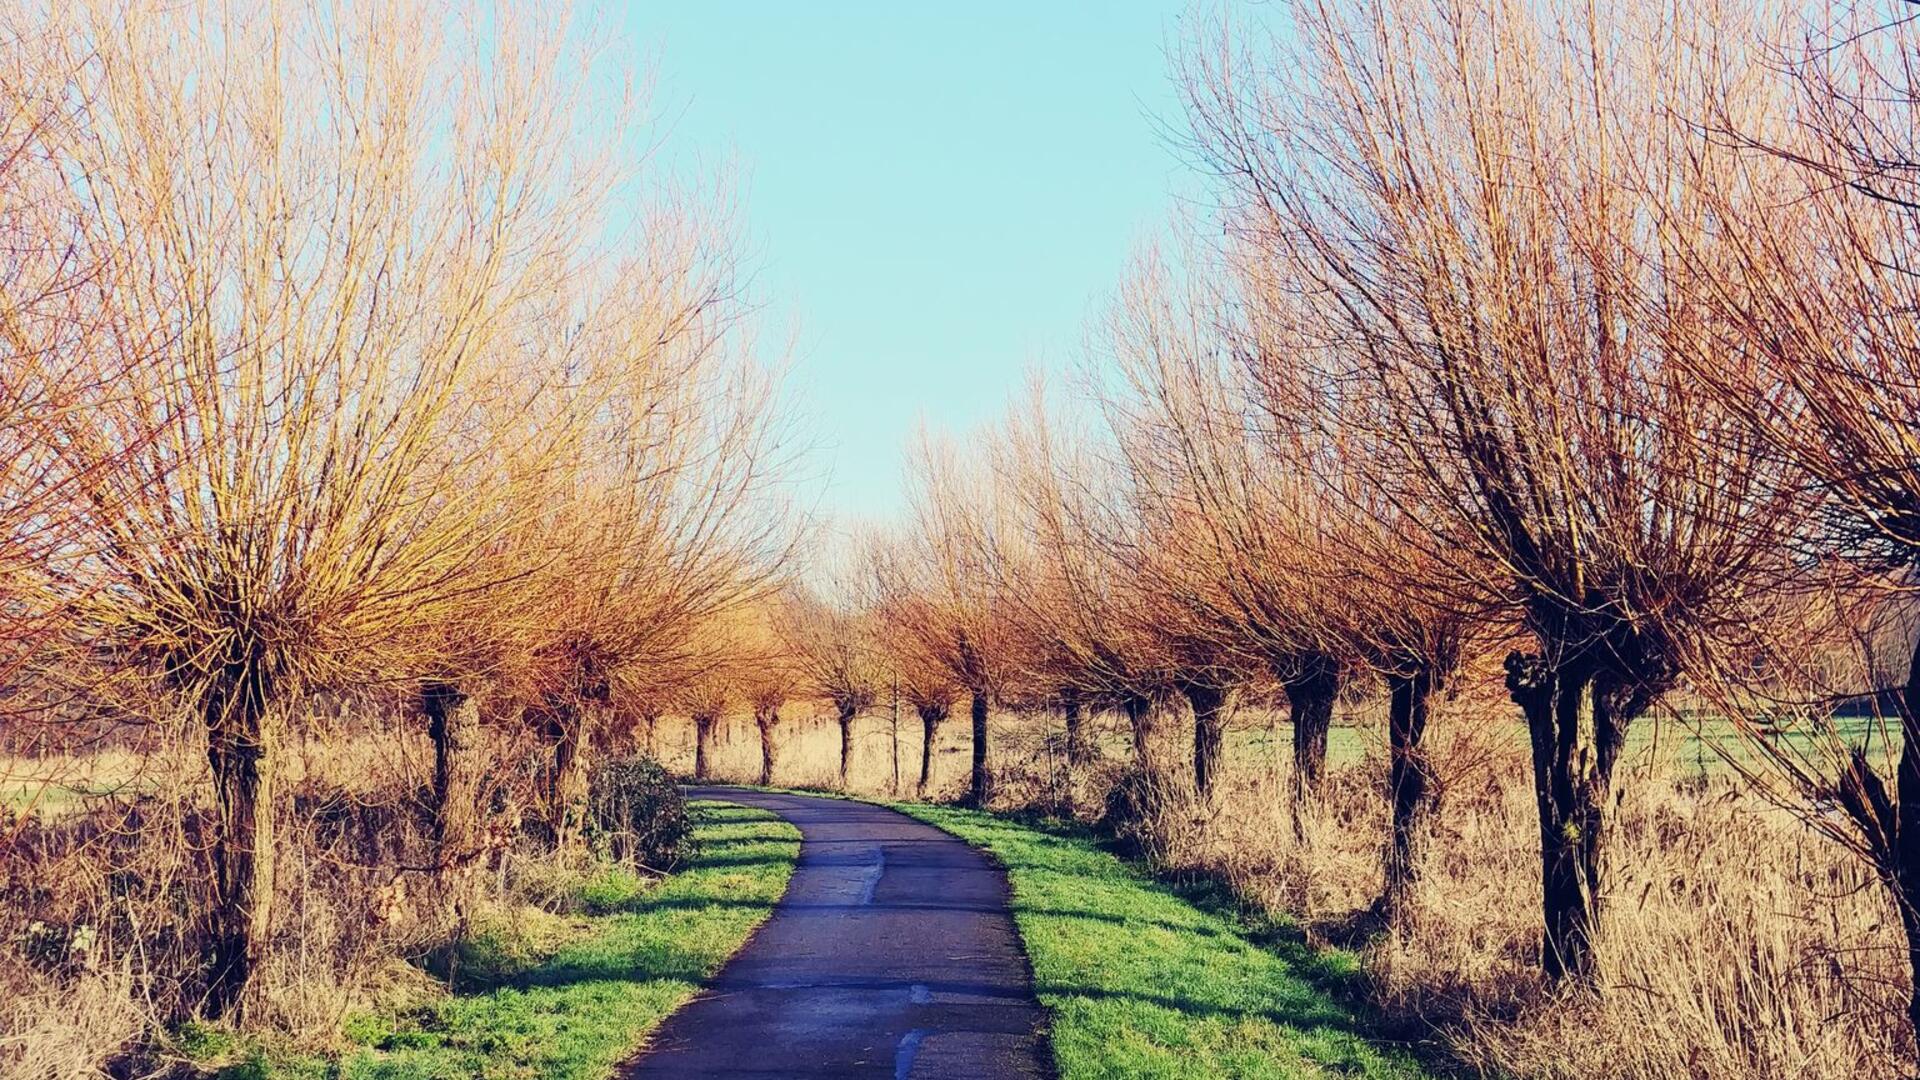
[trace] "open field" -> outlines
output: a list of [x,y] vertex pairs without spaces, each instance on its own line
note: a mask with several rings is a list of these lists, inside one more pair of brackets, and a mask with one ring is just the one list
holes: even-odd
[[[1725,720],[1653,715],[1631,728],[1622,766],[1669,775],[1721,775],[1730,771],[1726,757],[1753,767],[1762,763],[1752,743]],[[877,794],[913,791],[921,752],[921,725],[905,707],[896,726],[891,709],[884,706],[866,711],[855,723],[852,777],[856,789]],[[829,713],[798,704],[785,713],[774,778],[777,784],[837,787],[839,732]],[[1285,769],[1291,754],[1291,731],[1284,710],[1242,709],[1233,714],[1227,726],[1225,766],[1230,771],[1272,774]],[[1044,739],[1064,737],[1058,716],[994,712],[990,742],[996,762],[1022,767],[1045,756]],[[760,773],[760,744],[750,718],[732,713],[716,724],[710,752],[711,775],[728,781],[753,782]],[[1337,713],[1328,740],[1328,763],[1345,767],[1386,755],[1386,733],[1378,705]],[[946,721],[935,744],[931,795],[951,797],[965,789],[970,737],[963,717]],[[650,750],[672,768],[690,775],[694,763],[693,728],[683,718],[662,719]],[[1898,756],[1899,734],[1895,723],[1889,752],[1885,725],[1864,717],[1841,717],[1833,725],[1845,743],[1865,747],[1874,758]],[[1499,702],[1493,719],[1474,725],[1488,745],[1524,753],[1528,737],[1515,708]],[[1132,752],[1124,718],[1111,713],[1097,715],[1089,724],[1104,755],[1117,760]],[[1166,749],[1170,761],[1185,758],[1192,752],[1170,731]],[[1780,736],[1785,744],[1805,750],[1813,744],[1803,735]]]
[[[41,759],[0,758],[0,809],[56,815],[102,800],[134,795],[162,780],[205,774],[205,761],[189,753],[161,763],[125,751]],[[1730,771],[1726,757],[1753,766],[1761,763],[1752,744],[1724,720],[1650,717],[1630,731],[1624,767],[1675,775],[1717,776]],[[855,723],[852,773],[856,789],[877,794],[912,793],[916,785],[921,749],[921,726],[906,708],[896,726],[890,707],[867,710]],[[821,708],[798,703],[784,715],[774,777],[777,784],[823,788],[838,787],[838,727]],[[1227,769],[1271,775],[1285,768],[1292,746],[1285,712],[1247,709],[1235,713],[1227,727]],[[759,778],[761,747],[750,717],[730,713],[715,724],[709,769],[715,779],[749,784]],[[1026,764],[1043,756],[1043,739],[1061,736],[1058,718],[997,712],[991,718],[995,761]],[[1376,708],[1338,716],[1329,733],[1328,761],[1338,767],[1385,755],[1386,739]],[[970,739],[964,720],[948,720],[935,742],[930,796],[954,797],[965,789]],[[694,765],[694,731],[685,718],[662,718],[648,750],[671,768],[690,776]],[[1888,752],[1885,726],[1866,717],[1842,717],[1834,725],[1846,743],[1867,747],[1872,755],[1897,756],[1898,728],[1892,728],[1892,751]],[[1118,760],[1130,752],[1130,740],[1121,717],[1104,713],[1091,722],[1103,754]],[[1523,752],[1527,734],[1516,717],[1512,723],[1487,725],[1490,741]],[[297,752],[289,758],[288,781],[298,782],[313,764]],[[420,741],[400,751],[415,761],[424,760],[429,749]],[[1787,735],[1783,742],[1804,749],[1811,744],[1803,736]],[[1179,758],[1189,751],[1170,742],[1166,752]],[[318,767],[349,775],[353,770],[328,765]],[[394,747],[366,749],[391,757]],[[323,753],[338,758],[338,746],[330,744]]]

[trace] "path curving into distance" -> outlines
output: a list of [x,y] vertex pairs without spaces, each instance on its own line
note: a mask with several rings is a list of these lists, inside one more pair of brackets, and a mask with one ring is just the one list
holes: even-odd
[[860,802],[717,787],[690,787],[688,797],[720,800],[769,810],[798,827],[804,841],[787,893],[766,923],[694,999],[663,1022],[622,1075],[627,1078],[887,1077],[902,1080],[1045,1078],[1054,1074],[1029,969],[1011,914],[1006,875],[987,855],[947,833],[880,806]]

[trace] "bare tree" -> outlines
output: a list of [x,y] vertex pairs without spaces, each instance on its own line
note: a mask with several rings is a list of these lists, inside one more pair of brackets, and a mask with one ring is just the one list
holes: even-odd
[[998,511],[983,463],[961,461],[953,447],[923,436],[910,463],[912,510],[908,532],[895,547],[896,557],[882,565],[882,572],[893,576],[879,585],[881,597],[891,600],[914,598],[911,607],[882,603],[890,634],[930,666],[941,670],[968,696],[973,755],[968,798],[978,806],[988,799],[988,721],[990,704],[1004,678],[1008,659],[1006,614],[988,565]]
[[832,704],[840,736],[839,779],[843,788],[848,784],[854,748],[853,727],[860,714],[874,704],[885,677],[871,613],[859,599],[860,590],[844,577],[834,583],[835,594],[831,599],[801,591],[786,608],[783,636],[791,643],[802,679],[809,692]]
[[939,639],[926,630],[939,616],[923,583],[914,580],[914,568],[904,561],[905,542],[894,536],[874,536],[865,547],[863,559],[884,662],[895,678],[899,694],[912,706],[921,723],[921,753],[916,790],[925,799],[930,787],[934,749],[943,723],[949,718],[954,700],[961,694],[941,651],[928,646]]
[[1133,737],[1135,762],[1154,789],[1166,778],[1154,752],[1164,703],[1178,695],[1173,647],[1187,640],[1156,625],[1136,562],[1149,543],[1128,499],[1122,470],[1095,453],[1096,433],[1057,415],[1043,384],[1035,379],[1026,396],[1011,409],[1002,434],[991,440],[993,465],[1010,517],[992,550],[994,571],[1012,624],[1013,638],[1027,655],[1022,676],[1044,692],[1063,687],[1125,712]]
[[[1872,868],[1894,898],[1906,936],[1908,969],[1917,974],[1908,1003],[1908,1024],[1920,1034],[1920,636],[1911,617],[1915,570],[1920,561],[1920,356],[1911,252],[1920,233],[1920,75],[1911,62],[1920,41],[1914,8],[1897,2],[1811,4],[1796,39],[1781,34],[1764,70],[1778,78],[1717,80],[1699,111],[1707,138],[1687,150],[1691,165],[1713,181],[1708,208],[1717,229],[1679,235],[1715,317],[1686,338],[1679,358],[1760,441],[1762,455],[1792,463],[1782,495],[1806,497],[1809,523],[1774,535],[1802,577],[1802,590],[1754,605],[1754,624],[1726,637],[1707,663],[1718,700],[1747,735],[1763,768],[1746,770],[1755,781],[1791,797],[1814,827],[1842,843]],[[1849,698],[1868,703],[1873,720],[1865,745],[1835,723],[1835,709]]]
[[1514,614],[1536,646],[1508,657],[1508,683],[1531,734],[1542,856],[1546,973],[1590,978],[1615,767],[1629,726],[1675,684],[1690,641],[1736,611],[1776,559],[1757,524],[1779,513],[1752,437],[1671,359],[1675,339],[1696,333],[1706,313],[1686,300],[1700,284],[1673,252],[1671,229],[1700,230],[1706,208],[1697,172],[1663,150],[1689,134],[1685,120],[1716,36],[1695,17],[1601,2],[1487,7],[1409,1],[1357,12],[1319,3],[1300,4],[1274,64],[1245,54],[1225,35],[1192,51],[1185,75],[1195,143],[1227,181],[1235,237],[1271,264],[1268,274],[1320,314],[1316,343],[1348,359],[1336,375],[1367,387],[1373,443],[1394,451],[1377,477],[1386,497],[1411,508],[1434,567],[1465,551],[1458,593],[1471,609]]
[[[95,410],[66,416],[58,451],[87,494],[77,501],[85,558],[72,569],[89,625],[123,654],[149,657],[206,735],[217,813],[208,1011],[234,1007],[258,962],[271,922],[274,747],[292,706],[307,692],[414,668],[417,631],[460,617],[493,582],[483,555],[502,527],[485,494],[501,490],[490,469],[513,456],[476,437],[447,453],[449,433],[474,431],[481,405],[513,382],[513,331],[559,281],[570,280],[617,177],[608,150],[624,142],[617,125],[597,147],[574,141],[568,116],[585,95],[558,26],[458,38],[442,53],[427,10],[374,7],[345,18],[287,2],[200,26],[189,13],[104,4],[67,6],[13,32],[57,42],[64,51],[35,93],[88,102],[86,122],[50,150],[88,181],[89,225],[130,271],[116,276],[112,300],[133,339],[157,344],[162,356]],[[166,417],[177,435],[128,447],[124,438]],[[308,107],[287,107],[296,86]]]
[[[577,495],[620,475],[648,512],[624,518],[677,523],[648,533],[651,555],[719,550],[719,557],[672,560],[674,610],[696,609],[734,586],[690,588],[687,579],[752,581],[741,555],[776,548],[745,514],[720,531],[717,517],[759,491],[772,431],[745,375],[698,376],[728,263],[713,257],[710,223],[624,205],[632,102],[596,98],[591,53],[559,20],[499,16],[459,21],[445,7],[376,3],[344,14],[289,0],[202,23],[194,12],[103,2],[8,14],[7,37],[51,43],[47,61],[10,94],[85,104],[78,124],[43,127],[45,156],[85,183],[86,251],[112,251],[118,267],[107,295],[122,346],[153,352],[92,409],[61,412],[48,460],[74,493],[71,557],[51,586],[78,613],[75,637],[88,655],[132,659],[156,676],[205,738],[216,812],[207,1011],[219,1014],[239,1004],[272,928],[275,746],[308,695],[375,682],[414,684],[444,739],[442,799],[454,800],[466,711],[460,644],[536,566],[503,555],[536,519],[577,538],[571,523],[610,521],[618,500]],[[567,633],[534,651],[569,659],[566,674],[534,681],[563,694],[597,699],[629,655]],[[609,255],[601,227],[631,208],[658,225],[633,254]],[[699,477],[699,497],[664,498],[658,476]],[[556,772],[565,772],[585,742],[575,730],[557,740]],[[701,406],[731,384],[742,413]]]
[[[1379,673],[1389,683],[1389,749],[1392,819],[1381,908],[1389,916],[1411,886],[1433,785],[1423,743],[1429,697],[1453,670],[1468,623],[1431,586],[1451,576],[1428,565],[1425,549],[1408,539],[1409,520],[1374,482],[1367,428],[1348,423],[1351,396],[1332,393],[1316,379],[1336,365],[1317,363],[1297,305],[1262,279],[1259,263],[1194,250],[1175,268],[1150,249],[1140,257],[1109,318],[1113,354],[1126,388],[1107,400],[1143,516],[1157,522],[1143,574],[1173,612],[1154,612],[1157,626],[1192,624],[1191,634],[1213,640],[1215,661],[1288,671],[1303,652],[1338,658]],[[1218,754],[1218,728],[1202,721],[1218,701],[1187,690],[1195,705],[1198,770]],[[1311,742],[1325,735],[1309,726],[1296,741],[1296,809],[1307,790],[1304,779],[1325,751]]]

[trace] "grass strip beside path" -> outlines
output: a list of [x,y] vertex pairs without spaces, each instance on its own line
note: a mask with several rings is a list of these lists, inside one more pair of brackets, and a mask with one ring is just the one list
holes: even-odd
[[1417,1079],[1428,1075],[1410,1055],[1369,1042],[1361,1017],[1326,988],[1352,972],[1351,957],[1310,952],[1304,945],[1274,947],[1255,941],[1238,919],[1204,910],[1097,845],[1085,831],[1034,826],[984,813],[941,806],[896,803],[894,807],[984,848],[1005,864],[1011,881],[1014,915],[1034,970],[1037,995],[1052,1017],[1051,1037],[1063,1080],[1102,1078],[1254,1078],[1344,1076]]
[[600,1080],[634,1051],[648,1031],[692,996],[768,916],[786,888],[800,846],[798,830],[768,812],[728,804],[695,803],[699,855],[684,869],[625,897],[603,897],[561,947],[520,969],[495,972],[487,989],[442,998],[421,1014],[395,1018],[393,1024],[369,1023],[360,1038],[369,1044],[340,1058],[248,1062],[224,1075],[361,1080],[523,1080]]

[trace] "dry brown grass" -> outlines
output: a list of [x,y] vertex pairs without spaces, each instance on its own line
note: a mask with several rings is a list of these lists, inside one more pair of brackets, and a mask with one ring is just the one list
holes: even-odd
[[[1556,995],[1538,975],[1538,855],[1520,729],[1459,714],[1504,717],[1493,702],[1456,702],[1434,734],[1445,790],[1419,885],[1399,926],[1359,941],[1348,936],[1379,892],[1386,827],[1384,739],[1370,705],[1354,710],[1362,756],[1331,768],[1324,800],[1296,836],[1287,802],[1292,783],[1286,753],[1246,751],[1246,739],[1273,726],[1272,716],[1247,710],[1234,719],[1240,751],[1210,804],[1178,791],[1148,826],[1162,870],[1219,879],[1248,904],[1295,918],[1319,941],[1340,940],[1358,949],[1373,994],[1390,1015],[1433,1032],[1470,1072],[1521,1077],[1894,1078],[1910,1060],[1898,1020],[1906,989],[1895,913],[1856,862],[1725,778],[1705,780],[1669,764],[1671,748],[1641,752],[1623,766],[1637,771],[1617,817],[1601,982],[1595,993]],[[139,832],[110,817],[128,798],[76,798],[22,846],[6,906],[8,963],[0,964],[0,1073],[30,1077],[82,1076],[102,1069],[178,1009],[165,975],[190,968],[196,952],[176,897],[205,886],[191,818],[205,800],[204,760],[179,746],[143,759],[117,754],[8,763],[9,774],[141,782]],[[349,1010],[432,989],[396,957],[422,952],[449,932],[448,906],[399,867],[422,847],[416,793],[431,769],[430,751],[418,737],[368,739],[336,732],[289,749],[289,802],[281,811],[280,932],[261,976],[257,1021],[296,1043],[325,1042]],[[996,713],[991,764],[999,806],[1057,805],[1058,718]],[[898,727],[899,787],[894,788],[892,708],[885,703],[856,721],[850,788],[860,795],[914,797],[920,726],[905,707]],[[829,789],[838,784],[839,733],[830,704],[791,702],[782,714],[775,783]],[[750,715],[723,716],[709,749],[714,780],[749,783],[758,779],[760,744]],[[933,799],[964,797],[970,780],[967,725],[948,721],[935,748]],[[1078,808],[1093,817],[1127,744],[1117,716],[1094,721],[1106,758],[1083,772]],[[692,769],[692,724],[670,717],[656,726],[653,750],[673,769]],[[1166,717],[1158,760],[1184,763],[1186,726]],[[91,944],[75,949],[74,927],[93,926]]]
[[[169,1064],[165,1033],[199,1012],[206,899],[211,891],[209,836],[212,784],[203,747],[187,737],[146,751],[0,760],[0,776],[17,784],[0,807],[0,838],[10,842],[0,863],[0,1076],[60,1078],[105,1075],[146,1075]],[[513,831],[511,824],[531,799],[534,749],[510,728],[490,730],[488,753],[502,774],[506,809],[489,820],[500,853],[490,873],[438,880],[430,871],[433,851],[427,789],[433,758],[423,732],[381,723],[382,713],[314,719],[301,727],[311,733],[286,747],[283,796],[276,804],[276,925],[253,988],[248,1026],[290,1049],[322,1049],[336,1044],[348,1014],[417,1001],[441,991],[415,961],[454,941],[462,923],[513,914],[533,897],[521,886],[548,863],[585,857],[579,852],[549,853]],[[43,794],[32,814],[20,814],[29,788]]]
[[[896,734],[890,698],[856,717],[847,790],[862,795],[915,798],[921,749],[921,725],[911,706],[902,700]],[[839,790],[839,733],[834,709],[829,703],[796,701],[783,708],[777,730],[773,785]],[[1044,756],[1044,727],[1031,717],[997,713],[991,720],[989,768],[1010,782],[1021,781],[1009,798],[1019,802],[1040,774],[1027,775]],[[760,777],[761,748],[752,717],[741,711],[723,715],[714,728],[709,747],[709,779],[719,783],[756,784]],[[944,721],[935,740],[928,800],[954,800],[966,795],[970,769],[970,735],[964,714]],[[692,775],[695,757],[693,725],[686,717],[666,717],[658,724],[651,747],[640,746],[683,777]],[[897,747],[898,783],[896,787],[894,768]]]

